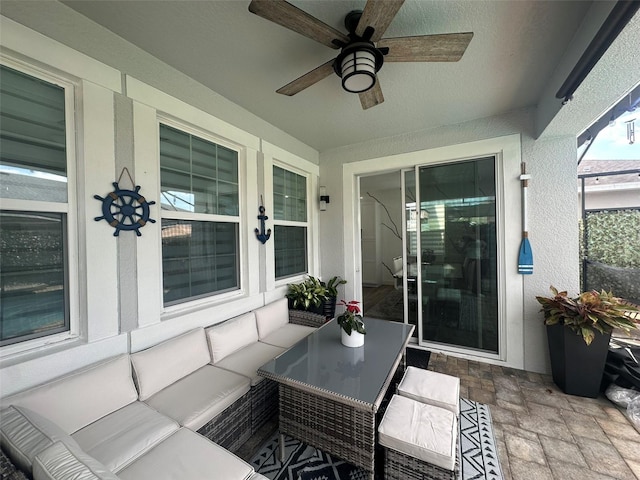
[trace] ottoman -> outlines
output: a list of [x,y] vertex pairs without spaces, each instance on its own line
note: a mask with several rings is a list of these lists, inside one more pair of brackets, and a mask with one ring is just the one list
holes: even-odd
[[421,402],[449,410],[457,416],[459,415],[459,406],[460,378],[410,366],[406,370],[404,375],[397,389],[398,394]]
[[379,443],[384,449],[384,480],[456,480],[457,441],[457,419],[455,414],[448,410],[398,395],[393,395],[378,429]]

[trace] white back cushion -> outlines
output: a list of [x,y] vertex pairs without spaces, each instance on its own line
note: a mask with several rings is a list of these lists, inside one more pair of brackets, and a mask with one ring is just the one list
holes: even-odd
[[259,340],[254,311],[227,321],[219,325],[208,328],[206,332],[208,338],[212,359],[214,364],[234,352],[242,348]]
[[196,370],[209,363],[211,359],[203,328],[198,328],[166,341],[148,349],[131,355],[132,362],[138,388],[140,400],[144,400]]
[[256,322],[260,341],[276,330],[289,323],[288,299],[285,297],[255,310]]
[[129,355],[125,354],[71,373],[53,381],[6,398],[2,400],[3,405],[21,405],[49,419],[70,434],[136,400],[137,393],[133,380]]
[[33,465],[33,474],[34,480],[118,480],[118,477],[110,471],[102,464],[79,449],[65,444],[61,442],[57,442],[36,456]]
[[62,440],[77,446],[76,442],[58,426],[49,420],[26,408],[12,405],[0,411],[0,445],[17,467],[26,472],[31,472],[34,457],[58,440]]

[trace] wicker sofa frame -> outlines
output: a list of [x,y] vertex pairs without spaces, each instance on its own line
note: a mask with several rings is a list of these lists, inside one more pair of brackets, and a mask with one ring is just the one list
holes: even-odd
[[8,457],[3,450],[0,449],[0,479],[5,480],[28,480],[27,475],[17,468]]
[[[198,432],[232,452],[237,452],[240,447],[267,422],[277,417],[279,410],[279,391],[277,383],[268,379],[264,379],[251,387],[250,391],[202,427]],[[310,312],[298,310],[289,310],[289,323],[318,328],[326,322],[326,318],[322,315]]]
[[251,402],[252,392],[251,390],[244,395],[198,430],[197,432],[230,451],[235,453],[250,437],[253,433],[251,427]]

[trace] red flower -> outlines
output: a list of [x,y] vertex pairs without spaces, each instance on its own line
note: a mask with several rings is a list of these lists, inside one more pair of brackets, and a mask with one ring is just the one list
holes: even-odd
[[337,304],[345,307],[347,312],[354,314],[360,314],[361,310],[359,306],[359,302],[354,300],[347,302],[343,299]]

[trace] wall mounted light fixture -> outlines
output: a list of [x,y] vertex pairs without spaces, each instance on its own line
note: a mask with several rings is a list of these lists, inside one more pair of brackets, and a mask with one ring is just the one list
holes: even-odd
[[326,187],[324,186],[320,186],[319,188],[320,198],[319,196],[320,204],[320,210],[322,211],[326,211],[326,204],[330,203],[330,199],[328,195],[327,196]]

